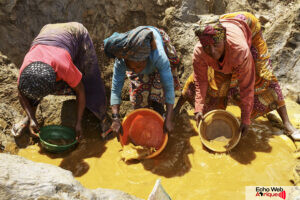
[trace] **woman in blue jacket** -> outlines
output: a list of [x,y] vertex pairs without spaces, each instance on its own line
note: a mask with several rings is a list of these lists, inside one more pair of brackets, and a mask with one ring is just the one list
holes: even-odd
[[130,101],[132,102],[134,109],[141,108],[152,108],[161,114],[164,114],[164,104],[166,105],[166,109],[164,125],[164,132],[171,132],[173,129],[173,124],[172,120],[175,95],[174,89],[180,89],[180,85],[177,76],[177,68],[179,61],[175,48],[171,44],[168,35],[162,30],[149,26],[141,26],[124,33],[115,33],[104,40],[104,50],[107,56],[115,59],[112,83],[111,96],[112,115],[113,121],[111,127],[114,132],[119,133],[121,130],[121,122],[119,114],[121,99],[121,94],[126,74],[130,81]]

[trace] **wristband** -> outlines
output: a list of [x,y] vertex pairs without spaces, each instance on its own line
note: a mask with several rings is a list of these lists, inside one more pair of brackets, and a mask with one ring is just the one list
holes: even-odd
[[112,119],[119,119],[120,117],[120,115],[118,113],[116,114],[113,113],[112,115]]

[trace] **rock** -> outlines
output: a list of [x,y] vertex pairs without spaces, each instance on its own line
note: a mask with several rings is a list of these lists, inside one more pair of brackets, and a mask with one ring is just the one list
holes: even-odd
[[15,155],[11,155],[3,153],[0,153],[0,199],[3,200],[37,199],[61,199],[70,200],[68,199],[79,200],[85,199],[89,200],[93,199],[106,200],[138,200],[140,199],[126,193],[116,190],[104,189],[98,188],[100,189],[90,190],[85,188],[73,177],[71,172],[52,165],[40,163],[36,163]]
[[1,131],[5,130],[7,126],[7,122],[0,118],[0,129]]
[[178,1],[166,0],[132,0],[128,3],[119,0],[103,1],[99,1],[93,0],[89,1],[79,0],[80,1],[64,0],[55,1],[47,0],[43,1],[37,0],[23,2],[18,0],[9,1],[3,0],[1,3],[0,13],[1,19],[0,33],[1,37],[0,50],[10,57],[19,67],[27,50],[29,49],[31,42],[45,24],[70,21],[77,21],[83,23],[89,31],[93,41],[102,40],[116,31],[122,32],[139,25],[156,25],[167,6],[178,3]]
[[263,25],[264,25],[271,20],[266,16],[262,15],[260,15],[259,18],[260,23]]
[[297,163],[293,170],[293,177],[291,177],[291,182],[296,186],[300,186],[300,161],[297,161]]

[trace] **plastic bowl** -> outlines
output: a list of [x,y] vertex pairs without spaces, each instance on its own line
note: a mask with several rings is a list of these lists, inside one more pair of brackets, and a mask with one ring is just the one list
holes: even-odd
[[140,108],[142,109],[137,109],[128,114],[123,120],[122,124],[123,128],[123,135],[120,135],[120,142],[122,146],[129,144],[129,142],[133,142],[136,145],[144,146],[149,147],[155,147],[156,151],[144,158],[147,159],[152,158],[160,154],[166,146],[168,139],[168,135],[163,133],[163,126],[164,120],[160,114],[150,109],[144,108]]
[[216,152],[224,152],[228,151],[232,149],[237,145],[239,141],[241,136],[241,132],[239,130],[239,123],[236,117],[227,111],[218,109],[219,110],[214,110],[209,112],[204,115],[203,119],[200,123],[198,129],[199,135],[203,144],[209,149]]
[[[51,152],[56,153],[65,151],[73,147],[74,147],[77,142],[76,138],[76,134],[74,130],[70,128],[64,126],[52,125],[48,125],[50,126],[45,126],[40,129],[40,131],[39,135],[42,147]],[[57,140],[72,141],[71,143],[67,144],[61,144],[63,145],[55,144],[51,143],[51,140]]]

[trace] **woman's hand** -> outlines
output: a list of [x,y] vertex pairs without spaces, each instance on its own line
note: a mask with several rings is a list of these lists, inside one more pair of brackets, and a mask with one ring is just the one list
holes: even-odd
[[203,118],[203,114],[201,112],[197,112],[199,113],[196,113],[195,118],[197,127],[198,127],[200,122]]
[[29,129],[31,134],[36,137],[39,137],[38,132],[39,134],[39,126],[36,120],[34,119],[30,119]]
[[166,118],[164,121],[163,130],[164,133],[169,133],[173,131],[174,129],[174,125],[171,119]]
[[77,122],[75,126],[76,138],[77,142],[78,141],[82,140],[83,137],[82,130],[81,122]]
[[242,123],[241,122],[240,128],[241,129],[239,129],[243,137],[244,136],[248,133],[248,131],[249,125]]
[[112,131],[118,135],[119,134],[123,135],[123,131],[121,123],[121,120],[119,119],[114,119],[111,126]]

